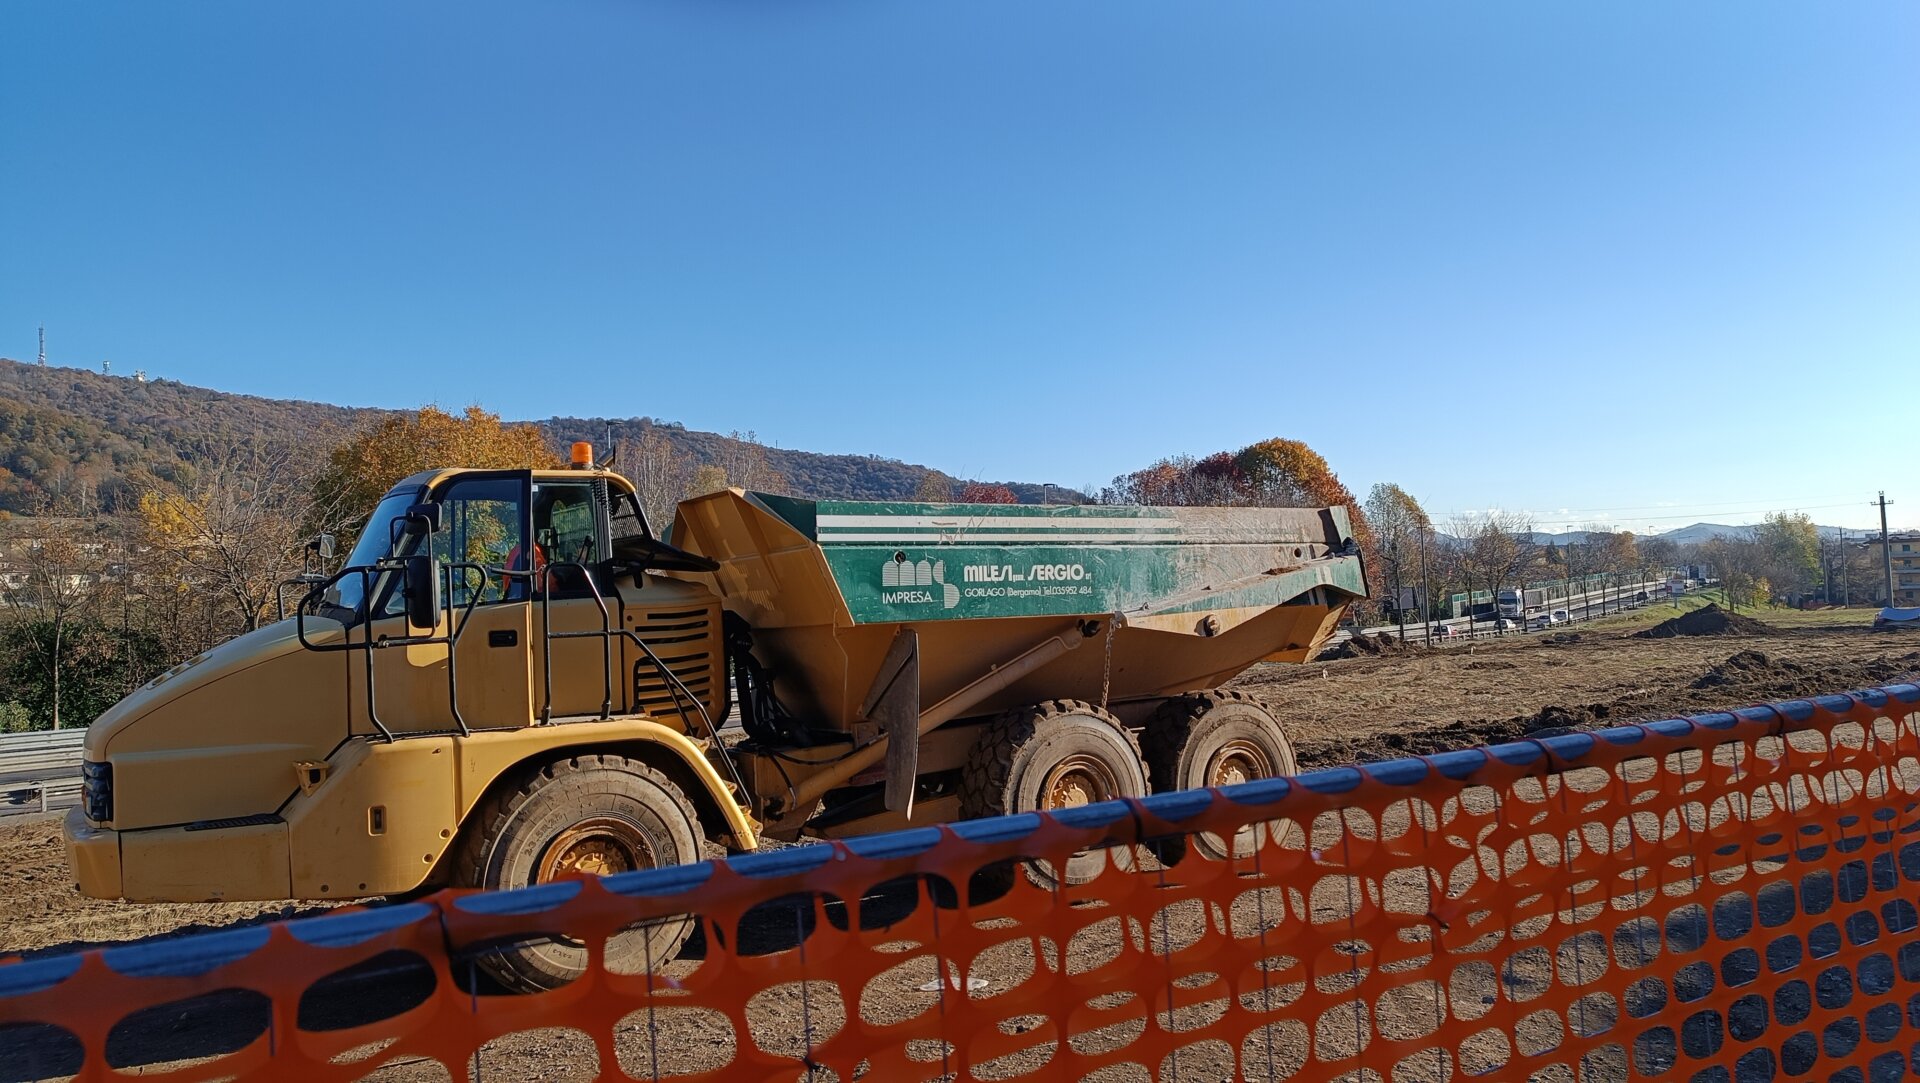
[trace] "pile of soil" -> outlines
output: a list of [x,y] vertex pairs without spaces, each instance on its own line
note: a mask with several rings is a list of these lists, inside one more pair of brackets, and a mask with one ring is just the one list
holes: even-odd
[[1443,724],[1413,723],[1409,729],[1385,732],[1341,750],[1348,756],[1307,755],[1315,765],[1435,754],[1459,749],[1517,741],[1530,736],[1545,736],[1570,730],[1606,725],[1614,710],[1613,704],[1598,703],[1572,706],[1550,705],[1532,714],[1502,719],[1461,720]]
[[1705,607],[1691,611],[1647,629],[1632,634],[1637,638],[1657,639],[1687,636],[1727,636],[1740,635],[1763,636],[1779,634],[1779,630],[1763,622],[1728,611],[1710,602]]
[[1410,638],[1403,643],[1396,635],[1385,633],[1376,633],[1372,635],[1360,634],[1324,650],[1316,657],[1315,661],[1329,661],[1367,657],[1387,657],[1420,652],[1428,649],[1423,642]]
[[[1786,659],[1777,659],[1760,651],[1750,649],[1741,651],[1731,656],[1724,662],[1711,667],[1689,685],[1696,689],[1741,686],[1763,682],[1771,686],[1783,681],[1798,683],[1796,679],[1819,672],[1806,665]],[[1818,681],[1801,694],[1821,694]]]

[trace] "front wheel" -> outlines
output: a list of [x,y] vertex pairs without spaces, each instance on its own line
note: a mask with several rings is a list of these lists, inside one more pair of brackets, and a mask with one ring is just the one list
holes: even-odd
[[[698,818],[683,792],[662,774],[640,761],[612,754],[578,756],[549,763],[489,799],[475,814],[474,826],[463,843],[456,874],[461,886],[504,889],[535,885],[577,874],[605,875],[700,861],[702,849]],[[557,988],[580,976],[588,964],[587,948],[577,940],[558,938],[518,942],[478,954],[475,964],[507,989],[520,993]],[[605,964],[613,970],[635,970],[670,960],[693,931],[692,918],[682,918],[615,935],[606,943]]]

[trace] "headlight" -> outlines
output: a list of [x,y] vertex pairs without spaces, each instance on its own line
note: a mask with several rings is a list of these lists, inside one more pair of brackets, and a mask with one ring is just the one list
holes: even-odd
[[84,811],[88,819],[98,823],[110,822],[113,816],[112,766],[110,762],[89,762],[82,764],[82,795]]

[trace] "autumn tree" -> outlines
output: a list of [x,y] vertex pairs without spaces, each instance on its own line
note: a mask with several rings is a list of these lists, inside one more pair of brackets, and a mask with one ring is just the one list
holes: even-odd
[[913,499],[920,502],[947,503],[954,501],[953,481],[942,474],[929,470],[921,478],[916,487]]
[[1376,483],[1371,490],[1365,506],[1366,514],[1380,558],[1378,569],[1384,580],[1380,585],[1389,589],[1392,596],[1397,596],[1401,586],[1422,581],[1427,550],[1432,547],[1433,527],[1430,518],[1415,498],[1394,483]]
[[1459,540],[1455,554],[1461,574],[1471,590],[1495,594],[1509,586],[1520,587],[1524,571],[1534,565],[1539,555],[1539,545],[1534,539],[1533,520],[1519,512],[1492,511],[1485,513],[1457,516],[1450,523],[1449,531]]
[[1231,495],[1209,501],[1204,490],[1204,481],[1197,472],[1198,461],[1189,456],[1179,456],[1159,460],[1141,469],[1118,476],[1101,492],[1101,503],[1113,504],[1157,506],[1227,506],[1235,501]]
[[1797,595],[1811,592],[1819,577],[1821,565],[1821,544],[1818,528],[1805,513],[1768,513],[1754,529],[1754,539],[1763,554],[1766,577],[1773,592],[1782,595]]
[[1662,571],[1680,563],[1680,548],[1673,540],[1656,536],[1641,539],[1638,548],[1642,563],[1642,572],[1645,577],[1650,578]]
[[721,442],[712,465],[718,467],[724,480],[722,487],[732,486],[750,491],[777,494],[785,493],[788,479],[773,465],[767,448],[755,432],[734,430]]
[[1769,587],[1767,576],[1768,554],[1756,538],[1719,536],[1710,539],[1701,545],[1702,555],[1718,576],[1730,609],[1737,609],[1740,605],[1756,606],[1764,599]]
[[657,534],[672,524],[677,503],[691,493],[697,464],[659,427],[649,426],[637,440],[626,441],[617,446],[616,459],[635,486],[648,524]]
[[[1347,487],[1340,482],[1325,459],[1302,441],[1277,438],[1253,444],[1232,453],[1217,453],[1201,459],[1185,456],[1163,459],[1133,473],[1121,475],[1101,493],[1101,503],[1161,506],[1285,507],[1345,507],[1368,568],[1379,567],[1380,555],[1365,511]],[[1372,607],[1365,603],[1355,607],[1358,619],[1371,619]]]
[[499,416],[472,405],[460,417],[427,405],[414,413],[388,416],[359,431],[331,450],[313,488],[321,526],[330,527],[361,522],[393,484],[412,473],[438,467],[461,467],[477,469],[521,469],[558,467],[561,463],[536,425],[502,422]]
[[1018,504],[1018,498],[1007,486],[974,481],[967,484],[961,491],[956,502],[971,504]]
[[185,583],[218,599],[224,626],[250,632],[275,610],[275,596],[280,584],[300,571],[309,526],[314,517],[313,488],[299,448],[268,448],[256,444],[211,455],[181,491],[154,490],[142,495],[139,505],[140,529],[148,570],[163,582]]
[[[15,520],[8,522],[3,542],[8,566],[6,599],[9,622],[6,639],[14,655],[9,668],[24,669],[45,692],[42,707],[54,730],[63,726],[63,686],[70,676],[73,633],[99,605],[105,595],[101,587],[113,565],[114,546],[92,523],[78,520]],[[17,674],[10,685],[22,680]]]

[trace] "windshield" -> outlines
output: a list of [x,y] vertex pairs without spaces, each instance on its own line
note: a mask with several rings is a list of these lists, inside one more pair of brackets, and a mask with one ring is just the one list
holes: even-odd
[[[422,491],[417,488],[389,493],[380,501],[345,561],[344,567],[367,567],[393,554],[394,536],[391,522],[403,516],[409,507],[420,501]],[[327,604],[358,611],[364,600],[364,589],[373,584],[373,578],[347,574],[327,590],[325,600]],[[408,539],[403,533],[398,541],[403,547]]]

